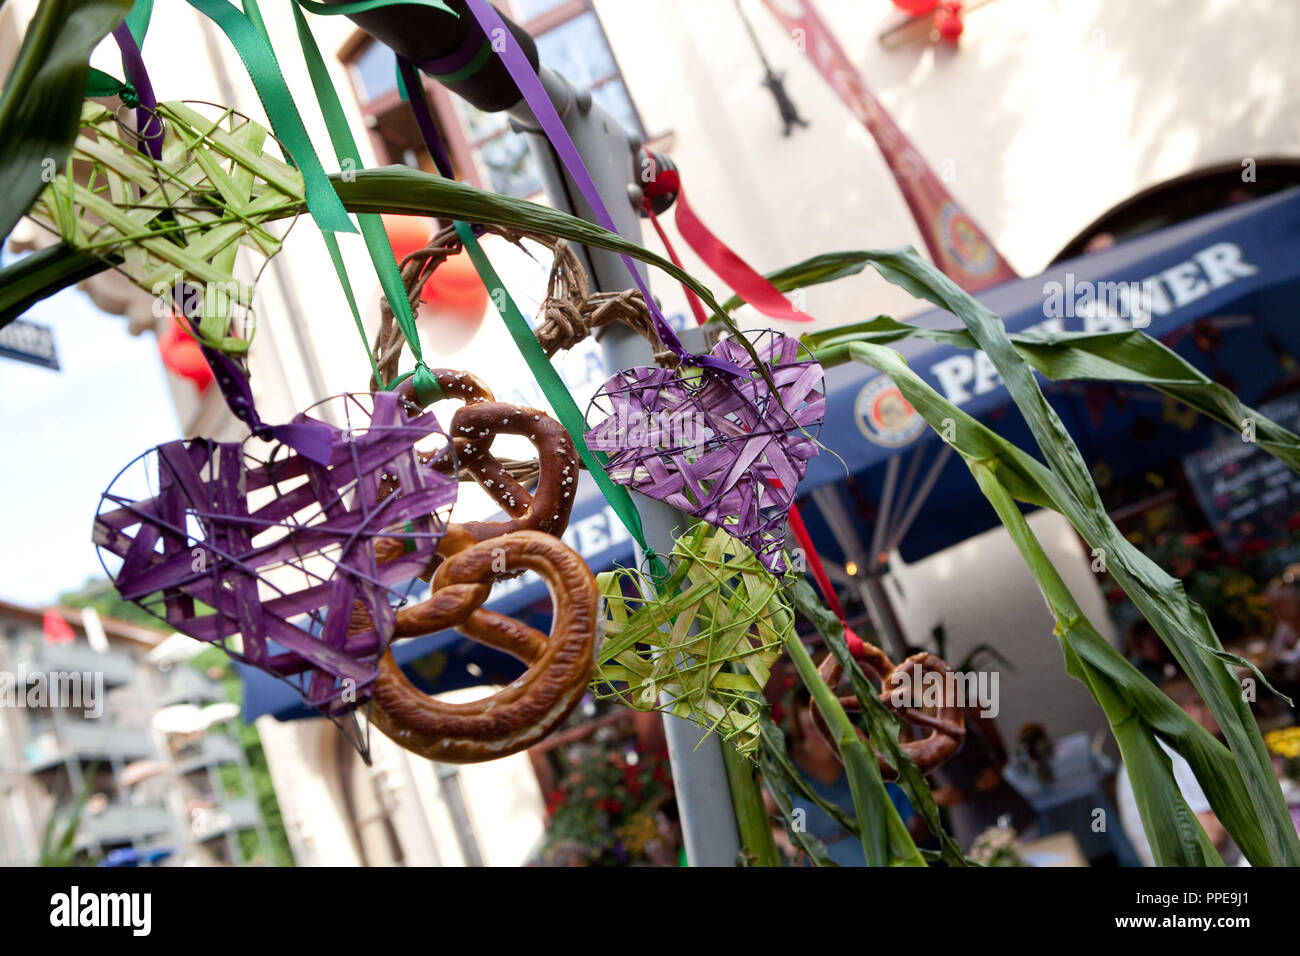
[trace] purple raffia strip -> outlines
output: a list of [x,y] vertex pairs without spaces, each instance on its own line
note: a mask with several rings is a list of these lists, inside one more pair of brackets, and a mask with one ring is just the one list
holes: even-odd
[[140,50],[125,21],[114,28],[112,34],[120,49],[127,81],[134,87],[139,103],[137,110],[137,134],[140,138],[139,149],[148,152],[156,162],[162,159],[162,124],[154,112],[157,102]]
[[[501,46],[498,54],[547,137],[601,226],[613,233],[618,231],[583,161],[538,77],[513,35],[505,26],[495,9],[485,0],[468,0],[468,7],[488,37],[494,38],[494,47]],[[734,363],[713,355],[694,355],[685,348],[658,308],[646,283],[630,257],[619,253],[637,287],[642,293],[661,342],[685,363],[741,376],[746,372]]]

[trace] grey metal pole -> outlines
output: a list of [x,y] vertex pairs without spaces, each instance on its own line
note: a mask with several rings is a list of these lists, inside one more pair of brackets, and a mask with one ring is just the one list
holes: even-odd
[[[685,719],[664,715],[665,729],[688,862],[693,866],[734,866],[741,848],[720,741],[715,734],[705,738],[702,729]],[[569,83],[543,67],[542,80],[587,167],[621,235],[639,243],[641,236],[640,217],[629,198],[629,187],[637,183],[634,159],[641,143],[591,99],[589,92],[575,90]],[[524,106],[511,111],[517,125],[527,133],[549,198],[558,209],[594,221],[593,213],[559,163],[547,139],[534,131],[531,115]],[[663,555],[671,551],[675,538],[686,530],[687,518],[674,508],[633,492],[649,546]],[[600,341],[607,370],[652,364],[652,350],[644,338],[617,322],[604,328]],[[575,250],[588,268],[594,289],[616,292],[629,286],[627,270],[617,253],[583,247]],[[684,335],[688,346],[700,352],[706,350],[702,333]],[[636,263],[643,276],[647,275],[645,265]]]

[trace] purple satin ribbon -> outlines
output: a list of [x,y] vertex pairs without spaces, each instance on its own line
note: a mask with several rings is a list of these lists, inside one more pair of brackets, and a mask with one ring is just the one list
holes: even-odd
[[136,113],[137,134],[140,138],[139,149],[147,152],[156,162],[162,159],[162,140],[163,128],[161,122],[154,112],[157,102],[139,47],[124,20],[115,28],[112,34],[120,49],[127,81],[134,87],[139,103]]
[[446,179],[454,179],[453,168],[442,142],[432,117],[429,113],[427,101],[420,86],[422,80],[411,61],[398,55],[397,61],[401,77],[406,89],[408,100],[426,146],[440,174]]
[[279,441],[312,461],[322,465],[329,465],[336,430],[325,424],[305,422],[272,426],[262,421],[257,413],[247,375],[235,360],[213,348],[200,344],[201,350],[213,371],[215,379],[232,414],[247,426],[253,435],[267,441]]
[[[602,227],[617,234],[617,229],[583,161],[536,73],[513,35],[505,26],[496,10],[485,0],[467,0],[468,6],[487,37],[503,38],[503,47],[498,54],[547,137]],[[748,374],[740,366],[712,355],[694,355],[684,347],[656,304],[646,283],[630,257],[619,253],[637,287],[642,293],[661,342],[683,362],[740,376]]]
[[[272,426],[262,421],[256,411],[248,378],[241,366],[227,355],[200,343],[201,350],[214,373],[214,377],[232,414],[249,428],[252,434],[266,441],[279,441],[318,464],[329,465],[336,430],[322,423],[294,423]],[[155,112],[157,101],[138,45],[124,22],[114,29],[113,36],[120,49],[127,80],[135,88],[139,103],[137,111],[137,130],[141,140],[139,148],[153,157],[155,161],[161,161],[163,127]],[[174,287],[177,292],[185,287],[182,283]]]

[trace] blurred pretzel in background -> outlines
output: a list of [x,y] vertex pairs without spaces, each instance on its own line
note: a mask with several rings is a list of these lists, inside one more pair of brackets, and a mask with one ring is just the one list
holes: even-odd
[[[954,673],[944,660],[930,653],[916,653],[896,666],[884,651],[869,642],[862,641],[860,649],[855,643],[854,655],[865,674],[880,683],[879,700],[910,724],[929,729],[930,733],[921,739],[899,741],[900,748],[923,773],[928,773],[943,764],[959,750],[965,734],[964,710],[957,699],[958,682],[949,678]],[[937,707],[906,706],[921,696],[922,675],[926,672],[937,674],[943,689],[943,699]],[[844,678],[843,668],[833,654],[828,654],[819,666],[819,676],[837,692]],[[809,705],[818,731],[837,756],[839,751],[824,717],[813,702]],[[861,713],[861,705],[855,693],[837,696],[840,703],[849,714]],[[896,780],[897,772],[880,753],[875,754],[884,780]],[[870,745],[867,735],[859,728],[858,735]]]

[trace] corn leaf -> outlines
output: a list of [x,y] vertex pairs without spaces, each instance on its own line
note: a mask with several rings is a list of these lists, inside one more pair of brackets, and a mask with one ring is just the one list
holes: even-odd
[[[1065,610],[1059,633],[1077,659],[1121,690],[1128,705],[1140,716],[1142,724],[1188,761],[1219,819],[1254,865],[1269,865],[1275,860],[1288,860],[1285,840],[1280,855],[1267,840],[1263,817],[1254,803],[1241,760],[1201,728],[1115,651],[1092,627],[1082,625],[1082,615]],[[858,342],[849,349],[851,357],[888,374],[906,398],[935,429],[943,429],[945,421],[952,421],[953,448],[966,460],[995,471],[998,485],[1016,499],[1055,510],[1074,521],[1068,490],[1053,471],[954,406],[916,375],[897,352],[885,347]],[[1147,781],[1137,769],[1131,779],[1135,790],[1159,788],[1159,780]],[[1108,554],[1108,570],[1114,567],[1114,557]],[[1030,562],[1031,572],[1044,569]],[[1247,729],[1259,733],[1250,719]],[[1289,825],[1289,817],[1283,806],[1281,812]],[[1094,694],[1097,687],[1085,679]],[[1276,785],[1270,766],[1269,779]],[[1153,840],[1153,852],[1160,846]]]

